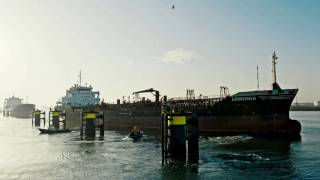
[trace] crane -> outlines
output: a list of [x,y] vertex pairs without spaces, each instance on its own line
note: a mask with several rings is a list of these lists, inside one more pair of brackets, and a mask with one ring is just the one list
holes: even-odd
[[149,88],[151,89],[147,89],[139,91],[133,92],[133,95],[138,96],[138,94],[143,93],[152,93],[155,97],[155,102],[159,102],[159,99],[160,95],[158,90],[154,90],[153,88]]

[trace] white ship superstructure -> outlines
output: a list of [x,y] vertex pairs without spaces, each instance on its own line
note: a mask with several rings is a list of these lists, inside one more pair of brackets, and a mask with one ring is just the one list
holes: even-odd
[[85,86],[81,85],[81,71],[80,74],[80,79],[79,84],[75,84],[73,87],[69,88],[66,92],[66,96],[62,97],[61,105],[63,106],[80,107],[84,107],[98,104],[100,101],[99,94],[101,94],[97,91],[92,91],[93,89],[91,85],[89,86]]

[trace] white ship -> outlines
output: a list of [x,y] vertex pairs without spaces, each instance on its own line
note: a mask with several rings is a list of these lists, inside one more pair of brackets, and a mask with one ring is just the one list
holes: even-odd
[[56,108],[62,107],[63,110],[66,107],[71,107],[72,109],[77,108],[82,108],[94,105],[96,105],[100,102],[99,91],[93,91],[93,89],[91,85],[87,86],[88,85],[82,85],[81,81],[82,81],[81,71],[80,70],[79,79],[79,84],[75,84],[67,90],[66,91],[66,95],[61,98],[61,101],[57,102],[57,104]]

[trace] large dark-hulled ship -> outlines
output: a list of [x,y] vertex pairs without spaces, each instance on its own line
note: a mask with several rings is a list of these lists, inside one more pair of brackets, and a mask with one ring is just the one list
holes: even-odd
[[18,118],[29,118],[32,116],[32,112],[33,112],[35,108],[35,104],[23,103],[23,99],[13,96],[6,99],[5,99],[3,111],[3,115],[8,116],[10,116]]
[[[173,98],[168,100],[169,106],[177,111],[190,111],[196,113],[199,117],[199,124],[200,132],[204,134],[224,134],[228,135],[233,134],[270,135],[299,136],[301,128],[299,121],[289,119],[289,112],[290,106],[299,89],[281,89],[277,82],[276,75],[276,63],[277,57],[274,52],[272,63],[273,78],[272,90],[261,90],[255,91],[239,92],[233,95],[229,95],[227,87],[221,87],[220,92],[220,96],[215,98],[211,98],[204,96],[196,97],[192,95],[193,91],[188,91],[186,98]],[[117,104],[104,104],[96,106],[94,109],[105,112],[105,124],[106,128],[130,128],[134,126],[139,126],[145,128],[149,128],[160,129],[161,119],[159,92],[151,88],[146,90],[135,92],[134,94],[149,92],[154,93],[156,100],[153,102],[144,99],[138,102],[129,103],[117,101]]]

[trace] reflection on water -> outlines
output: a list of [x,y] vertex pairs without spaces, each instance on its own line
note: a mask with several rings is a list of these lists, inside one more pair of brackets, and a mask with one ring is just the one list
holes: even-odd
[[136,142],[127,137],[128,131],[106,131],[103,139],[98,138],[93,141],[80,140],[80,134],[77,130],[67,134],[40,135],[36,128],[31,127],[31,120],[7,118],[1,118],[0,123],[0,179],[215,179],[219,178],[226,179],[260,179],[281,178],[314,179],[319,177],[320,153],[320,113],[306,114],[298,112],[296,119],[300,120],[303,128],[301,141],[291,141],[274,138],[256,138],[248,136],[200,137],[200,159],[198,165],[188,165],[184,163],[174,162],[161,167],[161,144],[158,137],[148,133],[140,141]]
[[283,140],[262,138],[254,138],[246,136],[233,136],[229,137],[222,137],[210,138],[203,143],[202,144],[202,154],[209,164],[213,161],[218,162],[217,166],[225,171],[229,171],[233,174],[238,176],[245,173],[244,177],[249,176],[255,177],[258,176],[262,178],[281,177],[292,177],[295,173],[295,169],[290,159],[290,146],[292,142],[287,140]]

